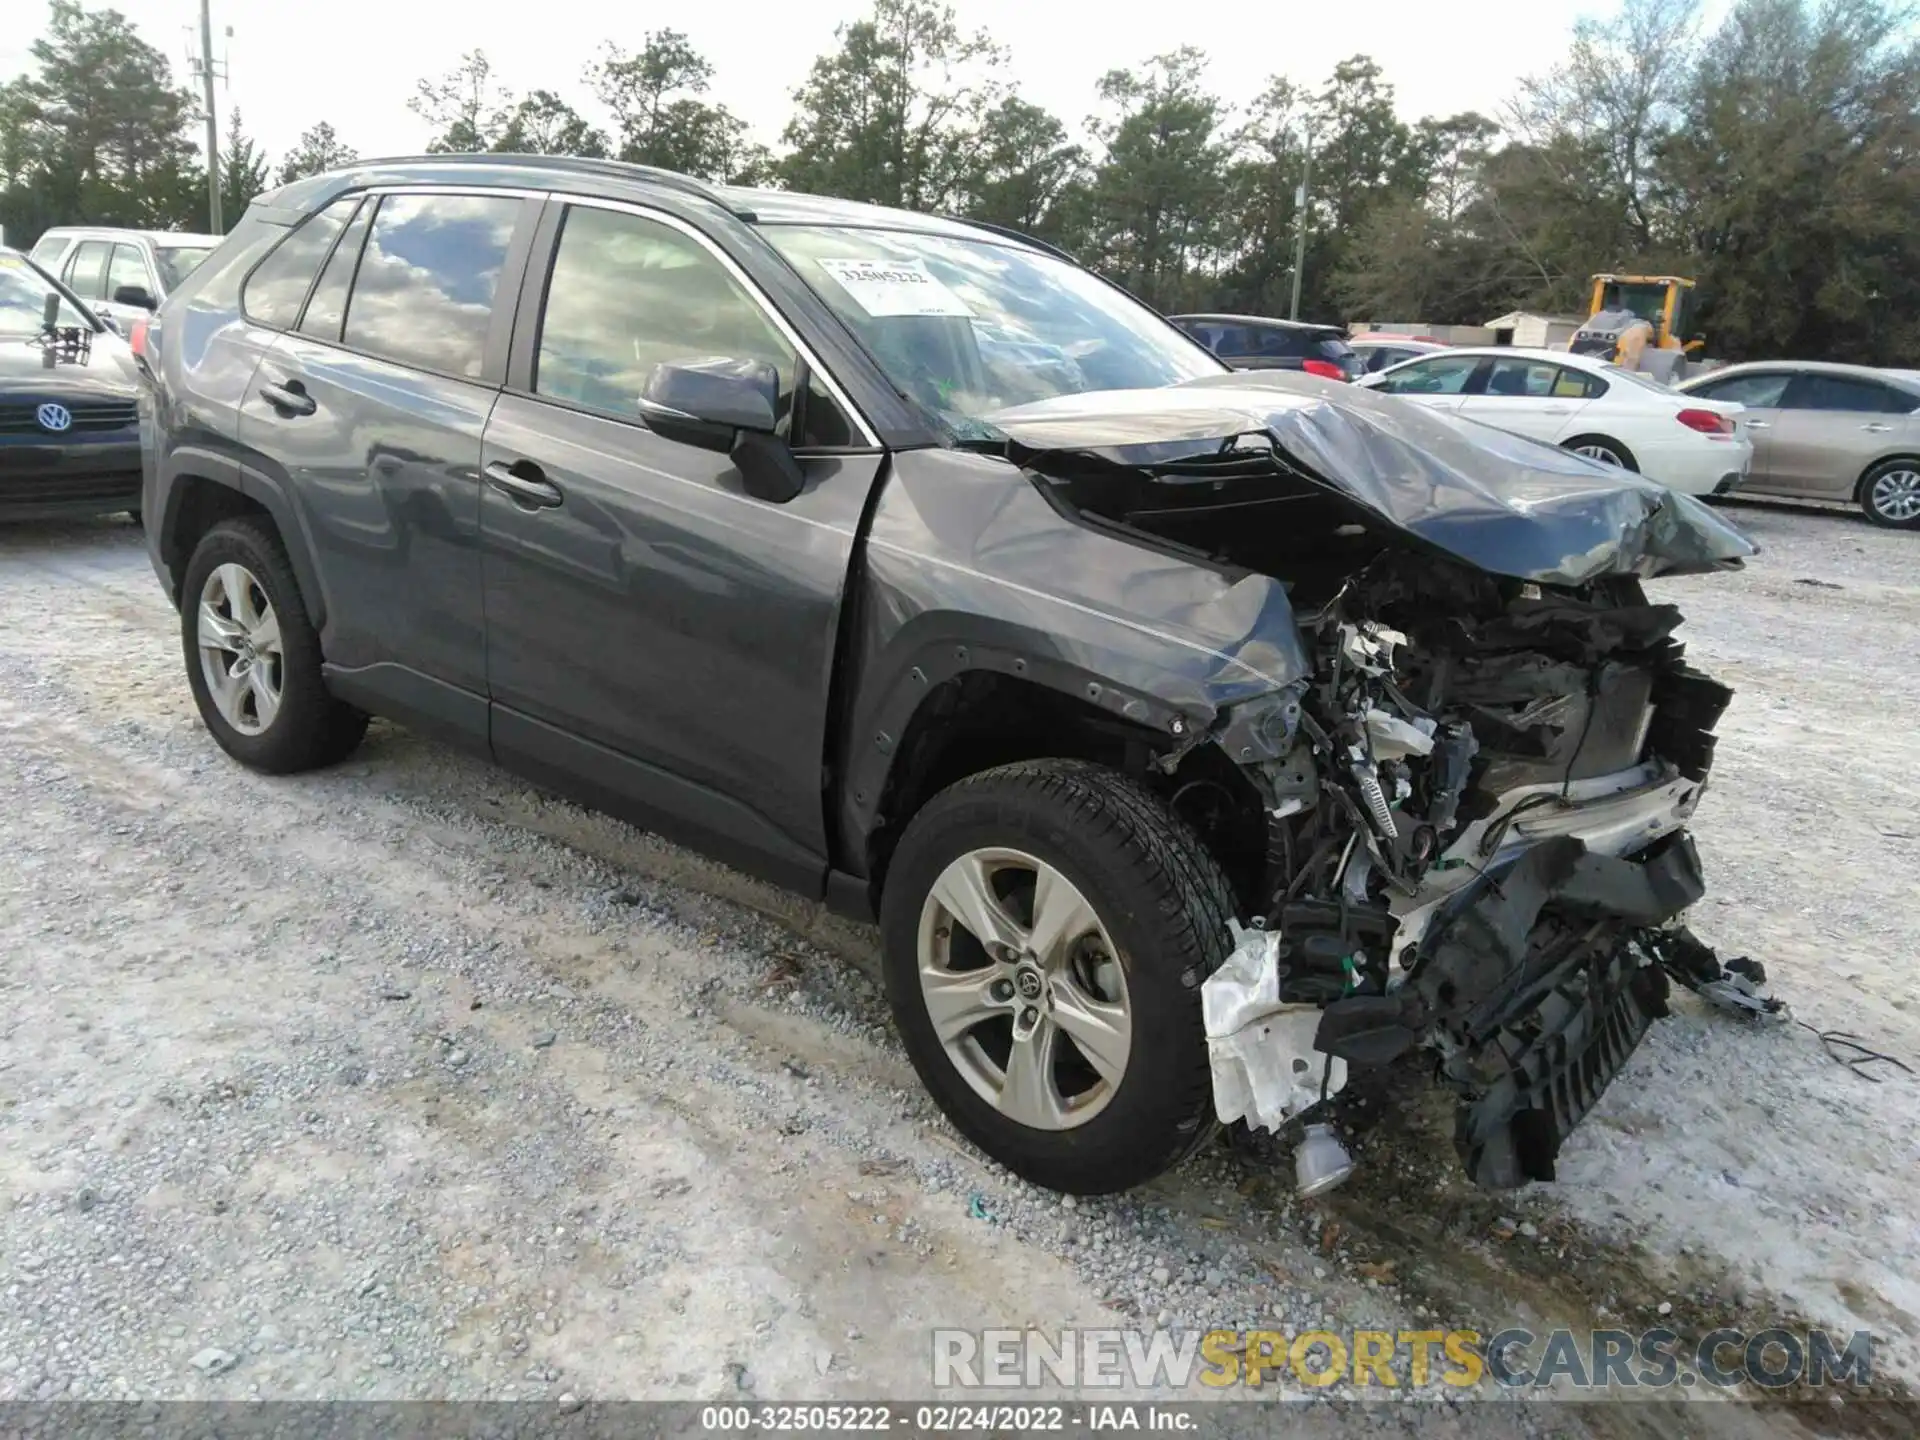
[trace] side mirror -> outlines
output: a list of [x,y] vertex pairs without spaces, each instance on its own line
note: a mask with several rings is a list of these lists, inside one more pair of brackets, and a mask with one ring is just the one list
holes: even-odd
[[158,310],[158,303],[154,296],[144,287],[136,285],[125,285],[117,288],[113,294],[113,302],[118,305],[150,311]]
[[805,478],[787,443],[776,435],[779,382],[776,369],[766,362],[716,357],[662,363],[655,368],[636,404],[648,427],[668,440],[730,455],[740,470],[746,491],[755,498],[783,504],[801,493]]

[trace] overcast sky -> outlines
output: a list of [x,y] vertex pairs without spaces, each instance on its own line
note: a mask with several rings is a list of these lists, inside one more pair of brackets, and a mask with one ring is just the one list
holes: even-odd
[[[597,4],[582,0],[506,4],[493,0],[212,0],[217,52],[226,47],[231,79],[216,97],[223,120],[234,105],[275,162],[302,130],[324,118],[365,157],[418,152],[428,131],[404,106],[418,78],[448,70],[465,49],[483,48],[502,83],[515,91],[549,87],[600,121],[578,77],[606,38],[635,50],[648,29],[681,28],[717,69],[711,95],[745,118],[762,141],[776,141],[795,89],[815,56],[832,45],[834,26],[865,12],[864,0],[721,0],[698,7]],[[1613,8],[1609,1],[1443,0],[954,0],[962,28],[983,27],[1013,52],[1006,78],[1075,127],[1093,108],[1098,76],[1188,43],[1211,56],[1210,78],[1220,94],[1243,104],[1275,73],[1314,84],[1342,58],[1364,51],[1380,61],[1408,117],[1475,109],[1492,112],[1511,94],[1515,77],[1544,69],[1559,59],[1576,16]],[[184,57],[197,43],[198,0],[118,0],[117,6],[185,77]],[[9,0],[0,34],[0,76],[11,77],[28,66],[28,45],[45,23],[37,0]]]

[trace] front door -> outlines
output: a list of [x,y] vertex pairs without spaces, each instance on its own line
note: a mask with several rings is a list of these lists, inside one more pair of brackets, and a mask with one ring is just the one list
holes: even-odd
[[[835,635],[861,514],[882,462],[877,446],[857,442],[846,411],[810,373],[794,338],[731,263],[689,225],[654,211],[582,200],[560,214],[549,270],[529,274],[508,385],[486,428],[481,509],[493,744],[501,760],[791,887],[818,892],[827,864],[822,780]],[[642,424],[636,400],[659,362],[717,356],[769,362],[779,372],[790,433],[809,479],[802,494],[782,505],[749,497],[729,457],[665,439]]]

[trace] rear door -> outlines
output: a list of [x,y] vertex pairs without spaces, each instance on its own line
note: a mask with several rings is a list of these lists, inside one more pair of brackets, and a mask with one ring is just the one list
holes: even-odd
[[1804,371],[1787,386],[1773,429],[1769,462],[1768,489],[1814,497],[1849,500],[1862,474],[1893,447],[1914,406],[1911,394],[1866,378]]
[[1478,393],[1467,396],[1460,410],[1466,417],[1551,444],[1571,434],[1578,428],[1582,413],[1607,388],[1605,382],[1578,370],[1539,358],[1516,356],[1493,359]]
[[[592,786],[596,802],[786,884],[817,893],[825,868],[825,818],[821,782],[834,642],[860,518],[884,457],[787,325],[739,267],[693,225],[657,210],[602,201],[553,201],[523,291],[508,387],[487,424],[481,506],[493,744],[503,762],[566,787]],[[782,505],[749,496],[730,457],[666,439],[643,424],[636,401],[657,363],[709,355],[768,362],[779,372],[788,433],[808,478],[802,494]]]
[[336,203],[309,242],[320,254],[307,256],[286,296],[248,292],[248,302],[268,305],[281,336],[259,364],[241,414],[241,443],[274,467],[300,515],[326,587],[328,674],[339,692],[458,738],[485,743],[485,651],[479,542],[480,454],[483,430],[504,372],[513,305],[540,204],[514,192],[404,189]]
[[1439,355],[1403,366],[1386,373],[1370,387],[1415,401],[1430,408],[1451,412],[1460,411],[1469,391],[1475,388],[1475,379],[1490,363],[1486,357],[1474,355]]
[[1739,433],[1752,442],[1753,454],[1747,479],[1741,488],[1749,490],[1769,490],[1774,488],[1771,476],[1774,440],[1778,428],[1783,398],[1794,372],[1782,370],[1752,372],[1704,382],[1683,392],[1719,402],[1738,403],[1746,408],[1738,418]]

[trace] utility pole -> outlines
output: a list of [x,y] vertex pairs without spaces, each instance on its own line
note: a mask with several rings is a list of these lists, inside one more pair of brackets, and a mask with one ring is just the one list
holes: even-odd
[[1312,157],[1311,132],[1303,128],[1304,161],[1301,181],[1296,191],[1296,236],[1289,315],[1290,320],[1298,320],[1302,283]]
[[215,69],[212,44],[211,0],[200,0],[200,68],[205,109],[209,221],[211,235],[224,234],[221,198],[222,194],[215,94]]

